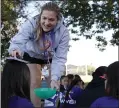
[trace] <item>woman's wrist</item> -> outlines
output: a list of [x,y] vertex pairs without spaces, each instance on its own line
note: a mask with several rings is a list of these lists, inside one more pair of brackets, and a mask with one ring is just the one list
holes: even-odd
[[59,79],[59,77],[55,75],[52,75],[51,77],[51,81],[54,80],[54,81],[58,81]]

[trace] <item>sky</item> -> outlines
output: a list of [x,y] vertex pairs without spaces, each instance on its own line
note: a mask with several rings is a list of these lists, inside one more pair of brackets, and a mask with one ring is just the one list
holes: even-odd
[[[75,41],[71,40],[70,43],[71,46],[68,53],[67,58],[67,63],[65,64],[79,65],[90,65],[90,64],[96,67],[103,65],[107,66],[111,63],[118,60],[118,48],[116,45],[115,47],[110,45],[107,46],[105,51],[101,52],[99,50],[95,45],[96,43],[95,39],[87,40],[86,39],[82,37],[79,41]],[[29,16],[29,18],[30,18],[38,14],[39,13],[37,9],[33,6],[34,4],[32,1],[25,10],[26,12]],[[103,36],[106,36],[109,40],[112,35],[113,31],[111,30],[107,32],[105,32],[104,31]],[[70,33],[70,37],[75,37],[73,36],[75,35]],[[40,3],[43,4],[43,3],[44,2]]]
[[[109,66],[108,65],[111,63],[118,60],[118,47],[114,47],[110,45],[107,46],[105,51],[101,52],[98,48],[97,49],[95,45],[96,41],[94,39],[88,40],[87,40],[84,38],[80,39],[82,40],[76,41],[72,41],[74,40],[70,41],[70,43],[71,47],[68,53],[67,59],[68,57],[67,64],[80,65],[90,65],[90,64],[96,67],[103,65]],[[104,33],[110,35],[111,35],[110,32],[106,32],[108,33]]]

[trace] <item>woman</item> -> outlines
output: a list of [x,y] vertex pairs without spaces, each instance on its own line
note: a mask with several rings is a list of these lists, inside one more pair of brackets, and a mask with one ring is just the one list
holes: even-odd
[[106,76],[106,85],[105,83],[106,87],[105,85],[106,88],[107,96],[103,97],[100,98],[95,101],[94,102],[91,106],[91,108],[119,108],[119,61],[118,61],[116,62],[115,62],[109,65],[107,69]]
[[28,66],[24,63],[19,61],[11,60],[12,61],[8,61],[5,65],[3,69],[2,75],[1,86],[1,105],[2,107],[0,108],[33,108],[33,104],[30,101],[30,72]]
[[42,65],[51,63],[51,84],[50,84],[52,88],[59,88],[58,81],[61,75],[61,72],[63,72],[65,68],[65,66],[64,66],[66,62],[68,48],[69,38],[69,33],[67,29],[63,24],[63,20],[64,21],[59,8],[56,4],[52,2],[47,2],[41,9],[41,14],[36,16],[24,23],[23,27],[19,30],[18,34],[11,39],[9,50],[10,55],[16,57],[18,54],[23,59],[30,62],[29,66],[31,73],[31,94],[34,101],[33,103],[37,104],[36,101],[37,100],[34,94],[32,93],[34,88],[39,87],[41,79],[40,80],[41,74],[41,67]]

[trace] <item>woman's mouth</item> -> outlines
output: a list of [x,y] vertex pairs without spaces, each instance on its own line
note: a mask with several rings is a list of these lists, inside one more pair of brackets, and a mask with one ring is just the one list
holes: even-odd
[[45,26],[45,25],[43,26],[47,29],[51,28],[51,26]]

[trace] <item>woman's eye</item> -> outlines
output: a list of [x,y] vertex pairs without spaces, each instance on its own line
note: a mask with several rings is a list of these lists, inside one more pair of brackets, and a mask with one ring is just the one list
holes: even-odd
[[44,20],[46,20],[46,17],[43,17]]
[[50,21],[54,21],[54,19],[49,19]]

